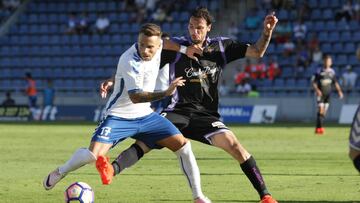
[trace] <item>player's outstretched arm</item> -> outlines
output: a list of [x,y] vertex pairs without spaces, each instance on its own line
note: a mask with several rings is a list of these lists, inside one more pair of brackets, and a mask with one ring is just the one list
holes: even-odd
[[100,94],[101,98],[106,98],[107,96],[108,91],[114,84],[115,76],[113,75],[112,77],[108,79],[101,83],[100,88]]
[[190,46],[187,47],[174,42],[170,40],[164,39],[163,40],[163,49],[174,51],[182,53],[195,60],[198,60],[195,54],[200,55],[202,55],[203,50],[201,48],[193,46],[194,45]]
[[340,86],[338,82],[335,82],[335,87],[338,93],[340,99],[342,99],[344,96]]
[[254,57],[256,58],[263,57],[264,54],[268,46],[271,39],[272,34],[275,27],[278,21],[277,17],[275,16],[275,12],[272,12],[272,14],[266,16],[264,22],[263,21],[263,26],[264,26],[262,34],[259,40],[254,44],[249,46],[246,52],[245,56],[248,57]]
[[139,103],[150,102],[162,99],[165,97],[170,96],[175,93],[177,87],[180,86],[184,86],[185,84],[185,80],[181,78],[183,77],[178,77],[169,85],[168,89],[164,91],[154,92],[134,91],[136,92],[129,93],[129,96],[132,102],[135,103]]

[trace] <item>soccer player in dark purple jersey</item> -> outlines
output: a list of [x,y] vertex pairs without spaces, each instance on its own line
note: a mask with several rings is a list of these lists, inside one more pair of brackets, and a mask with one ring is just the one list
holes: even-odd
[[323,126],[323,121],[325,118],[330,102],[330,96],[332,91],[332,87],[334,84],[340,99],[344,97],[340,86],[337,80],[335,71],[331,68],[332,64],[332,59],[330,55],[327,54],[323,56],[323,68],[319,69],[312,77],[312,85],[316,95],[317,99],[318,108],[315,133],[320,135],[325,133],[325,130]]
[[[172,96],[168,105],[161,114],[171,121],[183,134],[187,138],[220,148],[237,160],[241,168],[258,193],[262,203],[278,203],[268,191],[264,180],[253,156],[242,146],[237,138],[231,130],[220,121],[220,116],[218,112],[218,84],[221,73],[226,64],[237,59],[245,57],[252,57],[259,58],[263,57],[271,38],[272,33],[278,21],[274,13],[266,16],[263,23],[264,27],[261,36],[257,42],[251,45],[242,43],[224,37],[212,38],[208,36],[212,26],[212,18],[206,8],[198,8],[191,15],[188,26],[189,36],[177,38],[172,38],[173,41],[186,46],[191,45],[203,49],[203,56],[198,56],[198,60],[189,59],[186,55],[164,50],[162,50],[161,65],[169,64],[169,81],[182,76],[186,81],[186,85],[177,89],[177,92]],[[136,163],[142,156],[150,150],[145,144],[138,141],[120,154],[113,164],[116,174]],[[112,81],[105,81],[101,87],[102,94],[106,93]]]

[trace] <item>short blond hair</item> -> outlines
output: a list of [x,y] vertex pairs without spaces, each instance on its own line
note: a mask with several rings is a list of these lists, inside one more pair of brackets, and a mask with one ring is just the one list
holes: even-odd
[[154,36],[156,36],[161,37],[162,33],[160,26],[157,25],[153,23],[147,23],[143,25],[142,26],[140,30],[139,34],[144,34],[144,35],[149,37]]

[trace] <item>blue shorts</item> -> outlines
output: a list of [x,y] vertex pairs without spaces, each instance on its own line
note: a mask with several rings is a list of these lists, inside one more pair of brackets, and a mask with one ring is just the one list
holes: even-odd
[[107,116],[99,125],[96,129],[94,133],[91,141],[112,144],[112,147],[129,137],[144,142],[148,147],[153,149],[159,147],[155,144],[161,140],[168,137],[173,136],[177,134],[181,134],[179,130],[169,121],[165,118],[156,113],[152,113],[144,117],[133,119],[127,119],[114,116]]

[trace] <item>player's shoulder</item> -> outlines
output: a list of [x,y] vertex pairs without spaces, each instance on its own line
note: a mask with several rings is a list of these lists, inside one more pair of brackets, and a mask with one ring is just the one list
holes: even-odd
[[141,62],[141,58],[138,53],[137,48],[136,50],[135,44],[132,46],[123,53],[120,57],[119,62],[119,66],[125,67],[129,67],[134,65],[132,64],[140,64]]

